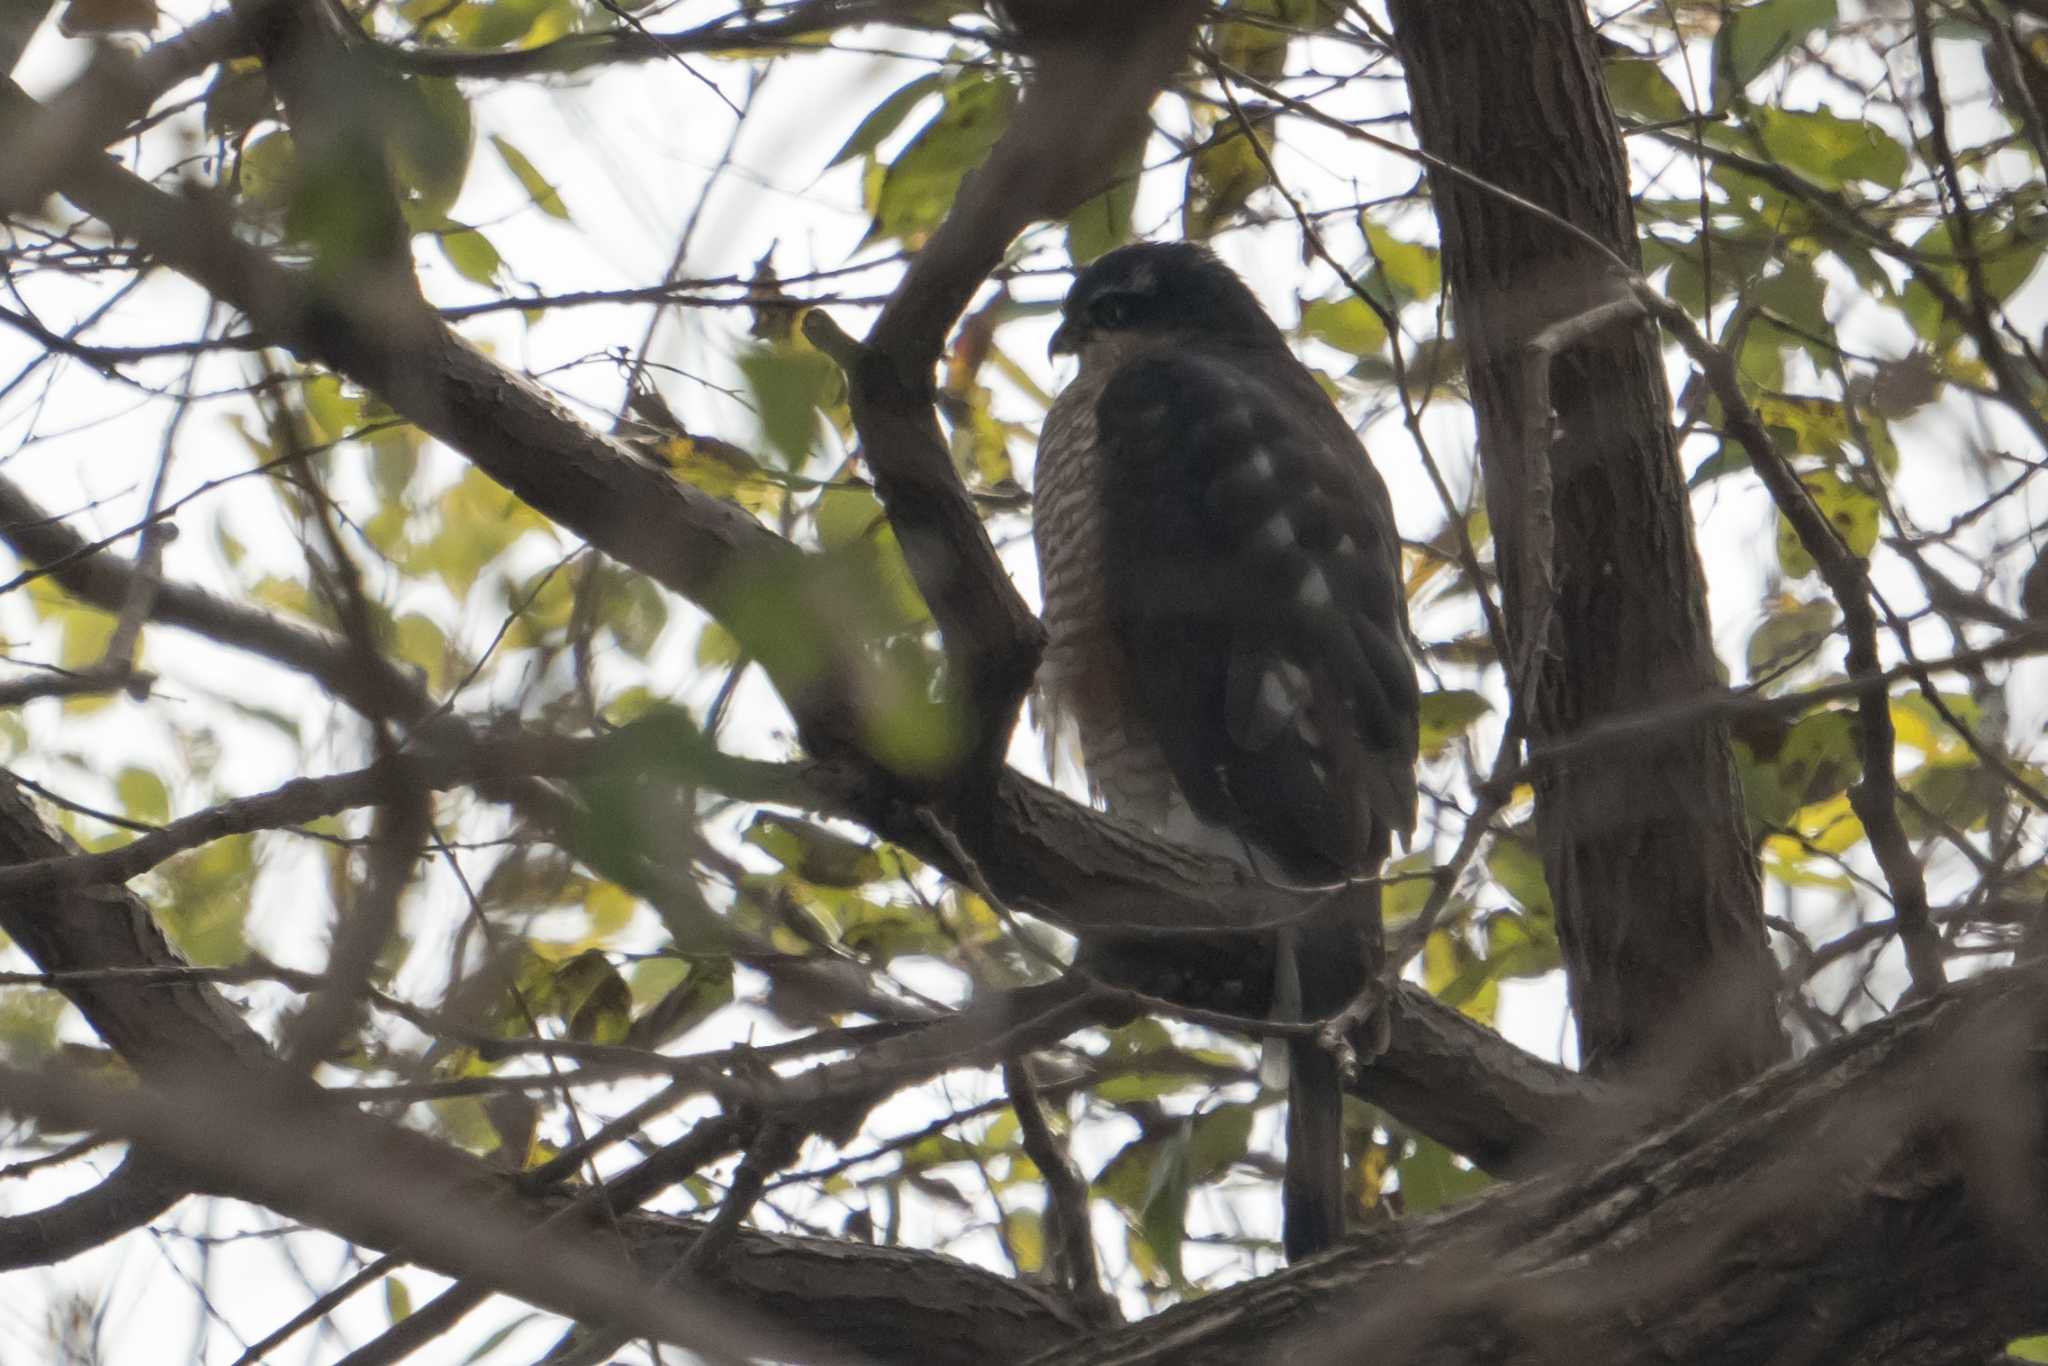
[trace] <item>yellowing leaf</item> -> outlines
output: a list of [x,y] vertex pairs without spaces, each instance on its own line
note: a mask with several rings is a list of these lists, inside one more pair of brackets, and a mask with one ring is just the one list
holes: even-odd
[[116,791],[126,815],[133,820],[149,824],[162,824],[169,818],[170,806],[168,791],[161,777],[146,769],[130,766],[122,769],[116,778]]
[[1441,289],[1441,266],[1437,250],[1428,246],[1401,241],[1374,222],[1364,222],[1366,236],[1379,270],[1387,281],[1405,301],[1433,298]]
[[535,206],[549,216],[565,221],[570,220],[570,215],[557,190],[518,148],[501,136],[493,135],[490,141],[507,167],[527,192]]
[[1492,703],[1475,691],[1461,689],[1444,689],[1424,695],[1420,701],[1421,750],[1424,755],[1437,754],[1474,722],[1492,710]]
[[1757,133],[1773,161],[1790,168],[1822,188],[1839,188],[1851,181],[1868,181],[1895,191],[1902,185],[1908,161],[1906,149],[1876,126],[1823,111],[1791,111],[1763,105],[1753,113]]
[[947,212],[966,173],[981,163],[1007,125],[1017,97],[1014,83],[1003,75],[967,74],[944,90],[943,107],[912,139],[895,161],[870,179],[869,190],[873,220],[865,241],[897,238],[914,249]]
[[494,245],[478,230],[450,220],[433,235],[445,259],[464,277],[478,284],[489,285],[494,283],[504,264]]
[[1384,347],[1388,339],[1386,330],[1377,313],[1362,299],[1348,294],[1337,299],[1312,301],[1302,309],[1301,330],[1308,335],[1350,354],[1360,356],[1375,354]]

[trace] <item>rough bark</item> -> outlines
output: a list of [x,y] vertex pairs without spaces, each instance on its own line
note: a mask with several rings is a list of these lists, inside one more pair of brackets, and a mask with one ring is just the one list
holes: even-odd
[[[1485,186],[1502,188],[1581,228],[1631,267],[1640,264],[1624,161],[1581,0],[1391,0],[1422,149],[1485,183],[1432,167],[1430,179],[1457,328],[1464,350],[1512,643],[1520,654],[1533,612],[1521,570],[1529,469],[1520,458],[1522,348],[1538,330],[1612,297],[1614,272],[1598,252]],[[1586,1069],[1706,1094],[1749,1075],[1785,1054],[1758,887],[1725,727],[1714,721],[1669,727],[1630,761],[1545,765],[1536,777],[1537,818]],[[1702,575],[1669,423],[1669,398],[1654,331],[1644,326],[1610,330],[1560,355],[1552,367],[1555,603],[1530,729],[1533,743],[1558,742],[1614,717],[1652,714],[1718,688]]]
[[1883,1362],[1895,1366],[1982,1363],[2005,1342],[2048,1319],[2048,1246],[2042,1192],[2048,1164],[2040,1053],[2048,1028],[2038,974],[2017,970],[1984,977],[1788,1065],[1604,1164],[1504,1186],[1435,1216],[1392,1224],[1323,1259],[1189,1303],[1099,1340],[1065,1346],[1038,1358],[1038,1366],[1233,1366],[1248,1362],[1372,1361],[1375,1366],[1595,1362],[1752,1366],[1756,1363]]

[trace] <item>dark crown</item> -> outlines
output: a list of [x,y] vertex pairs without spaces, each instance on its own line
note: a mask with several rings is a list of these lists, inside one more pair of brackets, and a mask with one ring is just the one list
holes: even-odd
[[1093,330],[1151,330],[1198,329],[1214,337],[1240,336],[1277,337],[1277,330],[1245,283],[1207,248],[1191,242],[1139,242],[1110,251],[1084,268],[1077,276],[1061,309],[1066,322]]

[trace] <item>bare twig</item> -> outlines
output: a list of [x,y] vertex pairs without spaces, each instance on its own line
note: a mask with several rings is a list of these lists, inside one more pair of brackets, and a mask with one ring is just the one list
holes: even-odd
[[1742,445],[1777,506],[1820,571],[1842,612],[1849,674],[1863,684],[1857,695],[1862,737],[1863,779],[1850,790],[1850,798],[1890,889],[1915,996],[1930,995],[1945,982],[1939,938],[1929,917],[1924,875],[1898,817],[1894,727],[1877,646],[1877,623],[1865,564],[1849,550],[1782,454],[1743,393],[1732,357],[1706,340],[1685,312],[1639,280],[1633,285],[1633,297],[1671,332],[1704,375],[1723,408],[1726,428]]
[[1122,1316],[1102,1285],[1094,1247],[1087,1185],[1049,1127],[1026,1057],[1015,1057],[1004,1060],[1003,1071],[1011,1106],[1018,1120],[1021,1144],[1044,1180],[1047,1193],[1045,1215],[1051,1259],[1082,1317],[1093,1325],[1104,1326],[1120,1322]]

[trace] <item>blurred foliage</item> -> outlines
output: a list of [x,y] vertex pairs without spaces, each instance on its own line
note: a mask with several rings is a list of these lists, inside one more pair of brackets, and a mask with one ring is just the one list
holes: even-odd
[[[242,443],[228,479],[264,492],[185,517],[240,598],[288,620],[347,631],[324,516],[364,582],[373,643],[462,717],[624,741],[558,784],[579,818],[543,831],[463,794],[436,799],[439,836],[371,985],[432,1006],[445,1037],[379,1015],[334,1065],[366,1082],[451,1083],[415,1121],[517,1170],[547,1159],[573,1132],[559,1094],[511,1084],[537,1067],[519,1040],[699,1052],[862,1025],[862,1010],[792,968],[818,968],[919,1005],[1047,978],[1053,942],[874,835],[768,797],[720,745],[771,760],[795,754],[773,696],[816,684],[831,643],[857,641],[864,740],[900,776],[942,775],[967,741],[923,601],[854,440],[844,378],[797,325],[814,302],[852,316],[830,275],[776,276],[796,237],[765,193],[719,227],[743,234],[753,275],[682,285],[690,345],[608,354],[624,385],[559,379],[590,416],[680,483],[735,505],[815,552],[815,572],[747,584],[712,621],[558,527],[349,382],[285,358],[225,418]],[[2042,462],[1995,413],[2039,410],[2041,373],[2015,393],[1979,352],[1979,322],[2036,357],[2048,219],[2037,137],[2048,34],[1995,6],[1947,11],[1938,37],[1957,72],[1985,71],[1953,123],[1969,233],[1941,185],[1897,19],[1827,0],[1682,1],[1601,9],[1607,90],[1635,161],[1644,270],[1736,359],[1744,393],[1815,501],[1930,659],[1982,642],[1985,621],[1934,599],[1916,566],[1931,555],[1970,597],[2007,601],[2040,536],[2016,493]],[[1025,533],[1019,478],[1049,396],[1043,334],[1068,270],[1135,236],[1182,232],[1295,293],[1267,298],[1317,375],[1354,417],[1464,412],[1436,234],[1405,162],[1347,163],[1366,153],[1192,59],[1154,109],[1154,136],[1064,221],[1029,233],[963,325],[936,392],[954,465],[1002,546]],[[1709,580],[1762,583],[1753,601],[1717,587],[1742,791],[1773,914],[1785,907],[1788,986],[1836,1027],[1858,1022],[1885,944],[1813,952],[1888,915],[1848,793],[1864,757],[1843,675],[1840,613],[1700,384],[1680,385],[1681,452],[1701,516],[1752,518],[1745,564],[1707,563]],[[1089,1159],[1089,1190],[1123,1221],[1130,1295],[1173,1298],[1271,1261],[1274,1104],[1241,1037],[1147,1018],[1049,1050],[1048,1118]],[[583,286],[562,259],[603,256],[622,204],[598,202],[575,145],[508,114],[477,84],[393,69],[365,94],[366,116],[435,302],[508,304],[479,345],[546,335],[554,294]],[[789,143],[811,194],[865,224],[857,260],[888,263],[923,246],[1015,113],[1023,66],[966,5],[932,4],[875,56],[854,108],[810,111],[804,64],[846,35],[675,54],[669,78],[731,87],[769,67],[817,145]],[[245,790],[221,750],[243,743],[317,773],[367,759],[363,728],[285,696],[249,700],[149,631],[134,662],[172,669],[184,712],[90,691],[0,721],[0,741],[96,794],[104,817],[65,812],[67,830],[97,849]],[[2001,674],[1972,666],[1891,685],[1906,822],[1930,868],[1947,942],[1961,954],[2006,951],[2048,890],[2040,838],[2015,786],[2048,787],[2040,750]],[[1494,592],[1490,522],[1464,451],[1416,418],[1448,472],[1444,501],[1404,502],[1410,609],[1425,655],[1423,829],[1386,870],[1389,926],[1413,924],[1458,838],[1509,708],[1478,598]],[[962,1070],[869,1117],[853,1138],[810,1144],[798,1171],[831,1217],[886,1242],[931,1229],[996,1239],[1028,1274],[1046,1263],[1042,1184],[998,1085]],[[203,965],[319,964],[328,923],[360,896],[366,822],[349,815],[286,834],[213,839],[138,881],[178,949]],[[221,66],[182,127],[208,153],[190,174],[248,238],[295,260],[347,259],[371,228],[356,180],[303,157],[252,61]],[[1507,983],[1556,982],[1561,953],[1527,788],[1519,789],[1440,908],[1410,976],[1476,1021],[1499,1022]],[[1203,37],[1216,62],[1366,125],[1399,122],[1398,66],[1375,33],[1335,0],[1223,0]],[[409,0],[363,10],[372,37],[444,58],[555,53],[580,81],[609,77],[553,43],[619,31],[622,12],[669,32],[661,9],[575,0]],[[1354,1213],[1361,1221],[1434,1211],[1487,1183],[1453,1154],[1355,1105]],[[103,661],[118,620],[38,578],[10,599],[23,657],[78,673]],[[56,1055],[64,1016],[50,991],[0,987],[0,1057]],[[100,32],[142,26],[152,7],[70,0],[71,22]],[[108,768],[66,729],[118,723],[143,734]],[[1919,489],[1981,488],[1980,513],[1922,522]],[[1411,458],[1396,422],[1373,433],[1383,468]],[[131,261],[58,263],[126,285]],[[605,151],[652,180],[669,172],[622,145]],[[390,1321],[413,1307],[397,1277],[384,1281]],[[716,1203],[708,1176],[683,1187],[683,1204]],[[453,1094],[498,1077],[503,1093]]]

